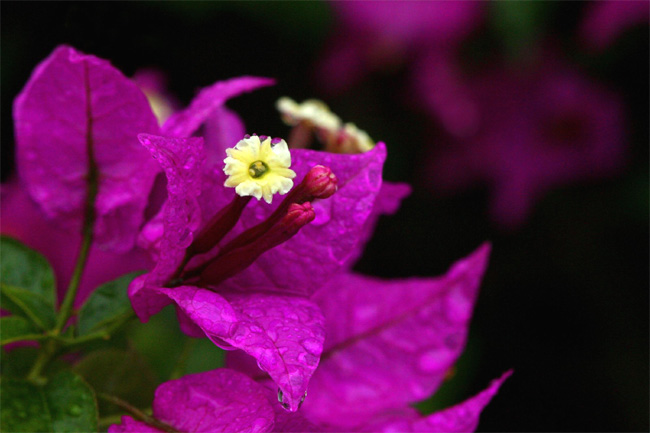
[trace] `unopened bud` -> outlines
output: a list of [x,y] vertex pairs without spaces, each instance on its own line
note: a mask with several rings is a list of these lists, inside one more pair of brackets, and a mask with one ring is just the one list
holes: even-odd
[[279,224],[282,226],[284,233],[292,235],[298,232],[299,229],[314,220],[315,216],[315,212],[310,202],[306,202],[301,204],[294,203],[290,205],[286,215],[282,219]]
[[322,165],[317,165],[308,172],[302,182],[306,192],[314,198],[324,199],[333,195],[338,190],[338,180],[330,168]]
[[[300,229],[315,219],[315,212],[310,202],[300,204],[292,203],[287,212],[281,220],[262,235],[248,243],[244,244],[237,238],[224,247],[223,251],[214,259],[206,264],[204,269],[200,269],[199,286],[215,285],[250,266],[261,254],[285,242],[297,233]],[[233,245],[241,245],[234,249]]]

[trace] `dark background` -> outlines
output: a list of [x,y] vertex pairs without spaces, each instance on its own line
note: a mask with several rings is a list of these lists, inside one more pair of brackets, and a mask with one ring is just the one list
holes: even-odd
[[[483,389],[489,381],[511,367],[516,371],[482,415],[480,431],[648,431],[649,336],[648,313],[648,26],[632,30],[600,59],[585,62],[590,72],[618,89],[628,106],[632,156],[625,171],[613,179],[564,186],[544,196],[525,225],[516,231],[502,231],[487,219],[487,190],[478,189],[442,200],[417,184],[418,163],[428,147],[436,145],[429,120],[403,105],[398,83],[403,70],[374,74],[352,91],[327,101],[334,111],[387,143],[389,154],[384,177],[414,184],[414,192],[394,217],[383,218],[357,270],[385,277],[430,276],[439,274],[486,239],[493,243],[493,253],[473,320],[467,351],[459,363],[456,374],[426,408],[453,404]],[[48,3],[2,1],[2,180],[6,180],[13,171],[13,132],[10,106],[34,67],[62,42],[109,60],[129,77],[140,67],[155,66],[168,74],[170,92],[186,104],[198,88],[228,77],[247,74],[274,77],[279,85],[234,99],[229,105],[241,114],[250,131],[284,137],[287,133],[274,108],[275,99],[286,94],[299,101],[311,97],[325,97],[314,81],[312,69],[328,37],[336,30],[336,21],[326,3],[201,3],[106,2]],[[546,10],[540,29],[562,41],[574,31],[586,2],[554,2]],[[498,11],[492,13],[484,31],[486,40],[499,44],[499,35],[490,31],[501,23]]]

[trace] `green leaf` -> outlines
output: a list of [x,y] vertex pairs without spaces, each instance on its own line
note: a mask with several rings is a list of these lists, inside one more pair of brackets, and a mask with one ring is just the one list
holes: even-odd
[[78,327],[79,335],[85,335],[105,329],[111,325],[127,319],[133,315],[133,311],[127,293],[128,286],[132,280],[143,272],[134,272],[122,276],[112,281],[102,285],[94,291],[79,312]]
[[80,376],[70,371],[64,371],[52,378],[44,387],[45,398],[48,406],[52,421],[51,432],[96,432],[98,417],[96,400],[92,389]]
[[2,348],[0,359],[0,366],[3,379],[4,378],[23,378],[28,374],[38,355],[38,348],[31,346],[13,347],[9,352]]
[[45,398],[44,394],[41,388],[28,382],[3,378],[0,383],[0,431],[7,432],[45,432],[52,431],[52,422]]
[[27,247],[21,243],[11,238],[3,236],[0,239],[0,272],[2,279],[0,286],[0,300],[4,309],[8,310],[15,314],[29,319],[39,328],[43,330],[51,329],[55,322],[55,306],[56,302],[55,281],[53,270],[45,258],[39,253]]
[[28,290],[19,287],[11,286],[2,282],[0,285],[0,299],[3,309],[9,310],[16,315],[29,319],[33,323],[42,330],[48,330],[53,328],[55,323],[55,315],[54,306],[47,300],[43,297]]
[[[146,407],[151,405],[154,395],[156,384],[151,368],[137,352],[111,348],[97,351],[91,353],[75,365],[74,370],[83,377],[96,391],[116,396],[138,407]],[[104,415],[121,412],[117,407],[100,400],[100,412]]]
[[3,378],[0,384],[0,430],[4,432],[90,432],[97,431],[97,409],[95,397],[91,388],[77,375],[69,371],[65,371],[56,375],[43,387],[32,384],[26,381]]
[[19,316],[9,316],[0,318],[0,344],[3,345],[13,342],[27,340],[35,340],[44,338],[44,334],[40,333],[31,322],[24,318]]

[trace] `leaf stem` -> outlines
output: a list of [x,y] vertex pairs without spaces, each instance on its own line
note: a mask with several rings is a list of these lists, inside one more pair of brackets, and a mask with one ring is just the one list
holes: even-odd
[[40,386],[46,383],[46,379],[42,377],[41,373],[48,363],[58,350],[58,343],[54,340],[48,340],[41,348],[35,361],[26,378],[29,381]]

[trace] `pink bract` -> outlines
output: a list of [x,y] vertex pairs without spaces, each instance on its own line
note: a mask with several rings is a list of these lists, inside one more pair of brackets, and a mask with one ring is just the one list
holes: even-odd
[[[274,414],[263,387],[244,375],[235,371],[226,369],[220,369],[191,375],[164,383],[156,389],[153,405],[153,417],[178,431],[202,433],[233,432],[247,432],[254,433],[271,431],[274,421]],[[143,422],[134,420],[128,416],[124,416],[121,424],[111,426],[108,431],[114,433],[160,432],[162,431]]]
[[91,171],[97,171],[98,190],[95,206],[95,243],[99,246],[121,252],[129,250],[134,244],[136,234],[143,221],[143,213],[147,197],[159,168],[138,142],[136,136],[140,132],[157,133],[157,122],[144,95],[133,82],[125,77],[108,62],[91,55],[86,55],[66,46],[60,46],[36,68],[27,85],[15,100],[14,114],[18,170],[30,194],[48,216],[63,225],[80,231],[89,187],[88,181]]

